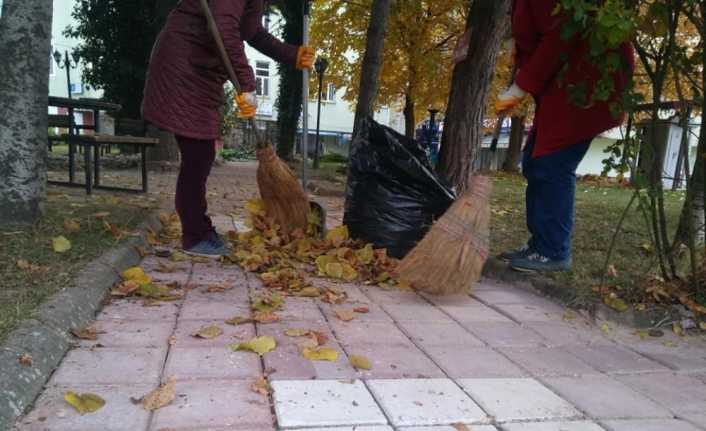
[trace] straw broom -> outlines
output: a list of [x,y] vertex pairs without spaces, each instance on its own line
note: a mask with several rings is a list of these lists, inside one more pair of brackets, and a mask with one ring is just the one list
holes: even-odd
[[[298,229],[307,230],[307,216],[310,210],[309,198],[297,178],[287,164],[278,158],[272,146],[258,129],[254,118],[250,118],[249,121],[256,138],[257,156],[259,163],[257,173],[257,182],[267,215],[271,217],[279,224],[283,231],[288,233]],[[238,95],[242,90],[224,46],[223,41],[208,4],[208,0],[201,0],[201,6],[207,21],[209,30],[213,38],[229,77]]]
[[401,278],[411,283],[414,288],[428,293],[443,295],[462,293],[468,293],[473,283],[478,281],[488,256],[490,210],[489,205],[489,196],[492,186],[491,179],[483,176],[476,176],[471,179],[468,191],[455,201],[447,211],[432,227],[425,237],[400,263],[397,270]]

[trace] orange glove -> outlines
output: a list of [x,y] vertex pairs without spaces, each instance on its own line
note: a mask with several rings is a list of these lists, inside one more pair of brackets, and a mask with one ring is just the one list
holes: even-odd
[[296,68],[301,70],[306,69],[311,69],[313,65],[315,58],[315,52],[314,48],[307,46],[300,46],[298,50],[297,58],[296,63]]
[[500,115],[505,115],[509,113],[521,103],[528,94],[513,82],[512,86],[498,96],[498,99],[495,103],[496,112]]
[[249,92],[248,93],[244,93],[235,96],[235,101],[239,108],[238,118],[243,119],[248,119],[256,117],[257,105],[257,100],[253,92]]

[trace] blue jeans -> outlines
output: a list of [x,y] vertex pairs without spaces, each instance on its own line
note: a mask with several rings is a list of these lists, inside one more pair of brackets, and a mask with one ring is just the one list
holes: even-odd
[[571,257],[571,239],[574,222],[574,215],[576,180],[576,169],[584,157],[593,139],[587,139],[558,152],[533,158],[531,156],[536,139],[533,133],[529,138],[523,154],[522,171],[528,182],[526,190],[526,208],[527,226],[530,234],[529,247],[540,254],[553,260],[563,260]]

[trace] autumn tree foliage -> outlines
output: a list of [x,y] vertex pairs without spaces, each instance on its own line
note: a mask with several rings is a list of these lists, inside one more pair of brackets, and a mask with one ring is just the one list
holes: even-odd
[[[451,57],[456,40],[463,33],[468,9],[468,0],[391,0],[384,49],[384,59],[375,106],[394,106],[404,110],[406,135],[413,135],[416,124],[425,114],[429,107],[444,108],[448,97],[453,67]],[[327,73],[331,82],[341,88],[346,88],[345,99],[352,103],[358,99],[361,68],[360,63],[363,57],[372,0],[352,2],[344,0],[333,0],[324,2],[315,2],[313,9],[312,41],[331,62]]]

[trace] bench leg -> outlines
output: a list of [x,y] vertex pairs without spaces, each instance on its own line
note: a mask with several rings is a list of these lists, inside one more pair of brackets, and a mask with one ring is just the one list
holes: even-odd
[[92,181],[91,177],[92,172],[91,165],[91,144],[86,144],[80,147],[83,148],[85,169],[85,183],[86,193],[90,195],[92,192]]
[[69,139],[69,144],[68,142],[69,148],[69,183],[72,184],[75,182],[75,147],[73,142]]
[[94,184],[96,187],[100,186],[100,151],[101,149],[99,145],[95,145],[94,148],[94,161],[93,159],[94,167]]
[[145,146],[141,146],[141,158],[142,180],[142,191],[147,194],[148,190],[148,175],[146,162],[147,160],[146,153],[147,151]]

